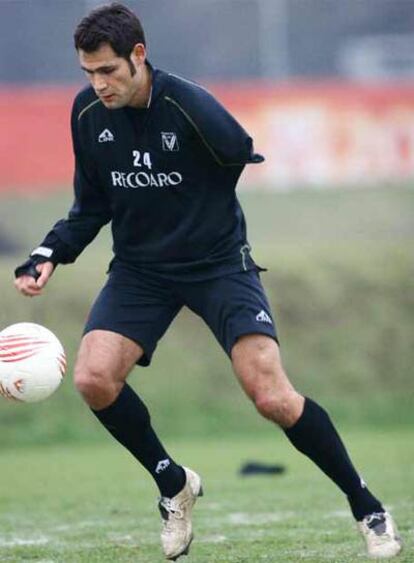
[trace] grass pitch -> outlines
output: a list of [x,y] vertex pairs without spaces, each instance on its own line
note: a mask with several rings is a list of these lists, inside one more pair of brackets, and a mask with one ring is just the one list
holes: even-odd
[[[341,494],[309,461],[294,450],[281,433],[276,430],[273,436],[262,439],[233,438],[177,442],[167,445],[177,459],[199,471],[203,478],[205,496],[197,503],[194,520],[196,538],[188,558],[180,559],[185,563],[237,563],[257,561],[275,562],[350,563],[365,560],[363,544],[357,533],[346,502]],[[106,445],[30,448],[11,450],[2,453],[2,483],[0,491],[0,561],[77,562],[127,562],[156,563],[164,561],[159,542],[160,519],[156,507],[157,492],[150,478],[120,447],[110,442]],[[405,551],[398,561],[408,563],[414,560],[413,522],[414,518],[414,473],[412,469],[414,446],[410,432],[379,430],[345,433],[344,437],[354,460],[371,487],[392,510],[405,541]],[[280,476],[239,477],[238,469],[246,459],[285,464],[287,472]]]
[[[413,427],[414,301],[412,287],[414,276],[414,189],[404,186],[371,190],[300,190],[287,193],[241,193],[249,229],[249,236],[257,262],[270,270],[262,278],[275,315],[286,369],[295,386],[303,393],[315,398],[330,411],[335,420],[346,425]],[[70,188],[66,193],[43,199],[0,198],[0,243],[4,239],[18,247],[13,253],[0,255],[0,328],[19,321],[38,322],[53,330],[63,342],[68,358],[68,376],[63,386],[50,401],[36,405],[12,405],[0,400],[0,427],[8,430],[0,433],[0,448],[26,444],[60,444],[82,440],[87,444],[104,439],[104,433],[91,423],[70,381],[76,352],[89,309],[105,278],[105,271],[111,257],[109,232],[106,228],[74,265],[59,267],[42,298],[28,299],[17,294],[12,284],[13,268],[24,260],[29,250],[39,243],[50,226],[67,211],[70,201]],[[130,379],[148,405],[160,434],[169,438],[222,435],[226,433],[256,436],[263,431],[261,422],[237,385],[228,361],[203,322],[188,311],[183,311],[162,340],[149,369],[136,369]]]
[[[334,417],[355,462],[370,487],[392,510],[405,541],[405,550],[398,562],[414,563],[413,379],[414,345],[412,322],[414,316],[413,281],[414,193],[413,188],[349,191],[300,191],[287,194],[246,194],[242,196],[257,261],[270,268],[263,280],[277,315],[287,370],[298,389],[320,401]],[[364,549],[343,496],[308,460],[293,450],[283,435],[258,417],[242,394],[221,351],[199,319],[184,313],[167,333],[149,370],[136,370],[131,380],[149,405],[156,427],[174,458],[202,473],[206,495],[197,505],[195,515],[196,538],[189,557],[182,563],[312,562],[347,563],[365,561]],[[163,561],[159,541],[160,520],[156,507],[157,492],[149,476],[100,428],[67,381],[51,400],[35,405],[15,405],[0,401],[0,561],[49,563],[106,562],[157,563]],[[87,311],[103,280],[110,256],[108,231],[104,232],[75,265],[59,269],[43,299],[27,300],[17,295],[12,286],[12,272],[55,220],[65,214],[70,197],[59,196],[45,200],[7,199],[0,200],[0,243],[2,235],[18,248],[8,256],[0,256],[0,328],[25,319],[45,324],[63,338],[71,368]],[[238,477],[239,465],[248,459],[286,464],[287,474],[277,477]],[[180,435],[182,442],[168,441]]]

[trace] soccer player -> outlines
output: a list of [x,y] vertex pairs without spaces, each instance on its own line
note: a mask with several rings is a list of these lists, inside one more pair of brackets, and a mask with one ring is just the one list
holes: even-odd
[[95,9],[80,22],[75,33],[75,45],[81,65],[91,84],[80,92],[74,101],[71,124],[75,157],[74,202],[66,219],[58,221],[25,263],[16,269],[15,287],[26,296],[40,295],[57,265],[72,263],[105,224],[111,221],[115,256],[110,266],[108,279],[90,311],[74,371],[75,385],[99,421],[152,475],[160,491],[159,507],[163,521],[161,539],[166,559],[174,560],[187,553],[193,537],[191,518],[196,498],[202,495],[201,477],[194,471],[178,464],[167,451],[152,428],[148,408],[126,382],[133,365],[149,366],[156,345],[180,309],[185,305],[205,320],[224,349],[243,388],[261,415],[280,426],[296,449],[309,457],[344,492],[372,557],[392,557],[401,550],[401,542],[391,516],[358,475],[327,413],[316,402],[299,394],[290,383],[282,365],[273,318],[248,244],[243,213],[235,194],[236,184],[246,164],[262,162],[263,158],[254,152],[252,140],[239,124],[205,89],[190,81],[152,67],[147,59],[145,35],[138,17],[122,4],[115,3]]

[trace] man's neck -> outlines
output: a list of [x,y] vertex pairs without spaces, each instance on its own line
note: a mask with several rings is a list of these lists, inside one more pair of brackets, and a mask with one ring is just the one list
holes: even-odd
[[152,73],[150,68],[146,63],[145,65],[142,78],[141,83],[134,96],[131,102],[130,106],[139,109],[145,108],[149,107],[152,89]]

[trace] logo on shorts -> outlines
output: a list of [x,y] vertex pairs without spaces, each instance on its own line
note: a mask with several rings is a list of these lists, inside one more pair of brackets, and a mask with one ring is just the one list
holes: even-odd
[[165,459],[160,461],[159,461],[155,470],[156,473],[158,474],[165,470],[170,464],[170,460],[169,459]]
[[104,129],[101,133],[98,138],[99,143],[111,142],[115,141],[114,136],[110,130],[108,129]]
[[256,321],[261,322],[267,323],[269,324],[273,324],[271,317],[263,310],[261,310],[256,316]]
[[161,132],[162,145],[163,151],[171,152],[175,152],[179,151],[179,147],[178,140],[176,133],[170,132]]

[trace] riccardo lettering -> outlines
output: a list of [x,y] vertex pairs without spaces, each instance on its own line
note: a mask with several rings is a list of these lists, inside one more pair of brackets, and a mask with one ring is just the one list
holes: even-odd
[[134,189],[152,187],[160,188],[165,187],[173,187],[181,184],[183,180],[182,176],[179,172],[161,173],[154,174],[141,171],[139,172],[129,172],[112,171],[111,173],[112,183],[113,187],[117,187]]

